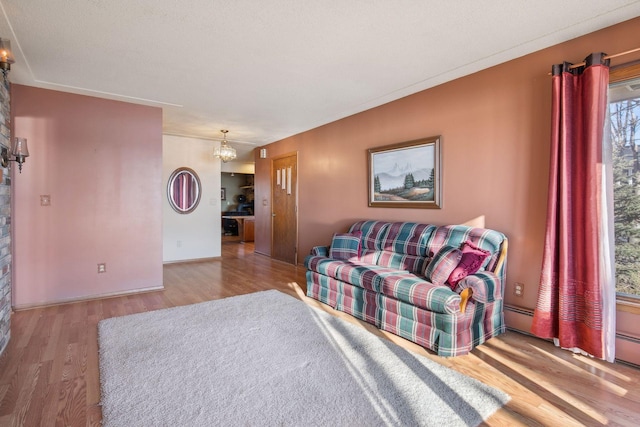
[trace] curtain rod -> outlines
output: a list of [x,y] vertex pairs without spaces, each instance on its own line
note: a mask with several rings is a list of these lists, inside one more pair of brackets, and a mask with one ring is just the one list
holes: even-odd
[[[622,56],[640,51],[640,48],[636,48],[630,50],[615,54],[603,56],[605,57],[602,58],[606,60]],[[575,64],[572,65],[568,67],[568,69],[572,69],[587,65],[586,64],[585,60],[583,62]],[[553,73],[549,73],[550,76]]]

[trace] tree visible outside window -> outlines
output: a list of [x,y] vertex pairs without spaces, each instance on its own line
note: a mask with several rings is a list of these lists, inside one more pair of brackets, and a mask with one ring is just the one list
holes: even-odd
[[610,103],[611,144],[613,168],[614,202],[615,256],[616,280],[616,288],[618,295],[635,298],[640,298],[640,78],[611,84],[609,93]]

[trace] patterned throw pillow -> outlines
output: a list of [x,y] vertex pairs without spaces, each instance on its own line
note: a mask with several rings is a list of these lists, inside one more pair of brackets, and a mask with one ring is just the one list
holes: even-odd
[[337,233],[333,235],[333,237],[329,252],[329,257],[334,259],[347,260],[354,258],[356,259],[360,256],[362,232],[360,231],[355,231],[350,233]]
[[460,281],[469,275],[473,274],[480,270],[481,267],[485,260],[491,255],[490,251],[479,248],[470,241],[466,241],[461,245],[462,257],[457,267],[452,272],[447,281],[453,290]]
[[424,272],[425,278],[433,284],[436,285],[445,285],[449,277],[453,271],[458,265],[462,256],[461,250],[455,247],[445,245],[438,251],[427,265]]

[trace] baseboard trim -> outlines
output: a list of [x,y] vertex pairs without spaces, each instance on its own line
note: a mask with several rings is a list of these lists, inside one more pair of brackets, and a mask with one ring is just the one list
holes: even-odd
[[629,366],[633,368],[638,369],[640,370],[640,365],[630,362],[616,358],[615,361],[617,363],[624,365]]
[[215,257],[199,258],[193,259],[177,260],[163,261],[163,265],[173,264],[184,263],[190,263],[203,262],[221,260],[223,256],[219,256]]
[[13,306],[13,311],[19,311],[37,308],[42,308],[79,302],[119,297],[128,295],[159,291],[164,290],[164,286],[162,284],[161,286],[144,288],[126,291],[122,291],[116,292],[99,294],[87,296],[56,300],[47,302],[18,305]]

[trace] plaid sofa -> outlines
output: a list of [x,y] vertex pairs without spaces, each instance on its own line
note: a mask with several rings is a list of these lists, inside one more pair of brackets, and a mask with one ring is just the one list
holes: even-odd
[[[459,225],[438,226],[408,222],[390,222],[368,220],[357,222],[350,227],[349,233],[334,235],[331,247],[315,246],[305,260],[308,296],[374,325],[381,329],[408,339],[443,356],[465,355],[476,346],[505,331],[503,316],[503,295],[506,265],[507,239],[504,234],[496,231]],[[478,272],[464,277],[455,285],[430,283],[425,274],[434,280],[433,263],[441,249],[462,246],[467,241],[490,253]],[[346,246],[358,244],[358,250],[350,252]]]

